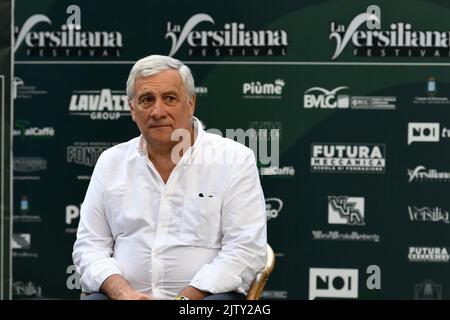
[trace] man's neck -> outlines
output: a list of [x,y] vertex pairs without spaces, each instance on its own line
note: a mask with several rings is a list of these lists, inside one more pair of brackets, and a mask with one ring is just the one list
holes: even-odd
[[[190,139],[184,139],[179,142],[171,142],[170,144],[158,145],[156,146],[154,145],[150,147],[147,143],[148,157],[153,164],[163,180],[166,184],[171,173],[183,155],[185,150],[194,144],[195,139],[194,134],[195,129],[191,126],[190,135]],[[177,148],[178,154],[173,154],[174,147],[180,143],[182,144],[181,148]]]
[[[147,143],[148,156],[150,160],[166,160],[172,158],[172,154],[173,150],[176,145],[181,144],[181,148],[176,149],[181,151],[179,155],[181,159],[181,157],[188,148],[194,144],[195,140],[194,132],[196,132],[192,126],[189,131],[190,135],[190,139],[184,139],[178,142],[176,141],[172,141],[168,144],[154,145],[151,146]],[[176,158],[177,155],[173,155],[175,156],[172,162],[175,164],[177,163]]]
[[160,160],[167,159],[171,157],[172,150],[173,148],[176,144],[177,143],[173,142],[169,144],[159,145],[154,145],[150,147],[149,147],[148,143],[147,146],[148,156],[150,160]]

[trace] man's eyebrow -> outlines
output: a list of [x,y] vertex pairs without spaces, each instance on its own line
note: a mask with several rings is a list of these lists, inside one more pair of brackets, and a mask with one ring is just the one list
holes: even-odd
[[166,91],[163,91],[162,94],[164,95],[174,95],[178,96],[178,93],[174,90],[170,89]]
[[148,96],[153,96],[153,93],[150,91],[146,91],[144,92],[143,92],[139,94],[138,94],[137,98],[138,96],[138,99]]

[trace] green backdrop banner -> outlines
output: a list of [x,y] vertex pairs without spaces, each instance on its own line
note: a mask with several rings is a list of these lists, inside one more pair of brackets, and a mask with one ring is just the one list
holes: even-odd
[[[264,292],[265,299],[449,299],[450,200],[447,194],[450,181],[450,154],[446,151],[450,142],[450,77],[450,2],[435,0],[366,1],[362,0],[338,1],[197,1],[193,4],[169,0],[157,3],[94,1],[81,1],[74,7],[68,0],[31,2],[20,0],[16,5],[15,83],[17,88],[14,127],[14,298],[79,298],[80,286],[71,258],[80,209],[95,162],[103,150],[138,135],[126,104],[125,82],[132,64],[138,59],[149,54],[171,55],[183,61],[192,68],[196,81],[197,103],[196,115],[211,129],[257,129],[257,138],[279,139],[280,159],[277,165],[265,164],[259,154],[261,179],[266,199],[269,241],[276,253],[277,264]],[[80,24],[80,28],[70,28],[72,23]]]
[[0,104],[1,112],[0,128],[1,142],[0,157],[1,161],[0,166],[0,201],[1,205],[0,212],[0,299],[11,299],[12,295],[12,263],[11,248],[12,220],[12,173],[11,169],[12,159],[12,137],[11,133],[12,117],[12,103],[11,90],[13,58],[12,43],[12,37],[13,5],[12,1],[4,0],[0,0]]

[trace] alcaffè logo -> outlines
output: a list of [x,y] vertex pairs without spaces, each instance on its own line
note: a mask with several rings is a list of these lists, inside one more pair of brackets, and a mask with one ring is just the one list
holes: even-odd
[[210,15],[203,13],[193,15],[182,27],[179,23],[167,22],[167,31],[165,37],[171,40],[172,44],[169,55],[174,56],[185,42],[189,45],[188,56],[212,56],[216,57],[225,56],[283,56],[287,54],[287,48],[288,44],[287,33],[285,30],[249,30],[243,22],[227,22],[219,29],[212,29],[194,30],[198,25],[207,23],[215,25],[215,21]]

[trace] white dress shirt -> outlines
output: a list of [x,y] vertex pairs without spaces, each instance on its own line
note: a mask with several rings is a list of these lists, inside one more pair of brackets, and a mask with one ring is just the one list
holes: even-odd
[[135,290],[153,295],[160,299],[172,299],[184,287],[189,284],[201,290],[216,293],[235,291],[246,293],[256,273],[265,265],[267,240],[265,203],[253,152],[248,148],[234,141],[204,131],[199,120],[194,118],[196,137],[194,145],[185,152],[165,183],[148,157],[145,139],[141,136],[106,150],[98,159],[82,206],[73,257],[77,270],[81,275],[81,283],[83,292],[97,292],[105,279],[114,274],[121,274]]

